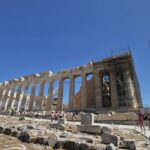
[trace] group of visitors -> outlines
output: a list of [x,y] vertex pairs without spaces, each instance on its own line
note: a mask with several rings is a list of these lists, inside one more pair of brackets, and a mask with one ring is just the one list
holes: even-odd
[[64,118],[64,112],[62,110],[61,112],[57,111],[52,111],[51,118],[52,122],[54,120],[58,120],[60,118]]

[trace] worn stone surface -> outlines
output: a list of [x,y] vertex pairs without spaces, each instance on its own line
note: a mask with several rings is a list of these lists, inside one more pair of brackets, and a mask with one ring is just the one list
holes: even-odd
[[48,125],[51,127],[49,128],[55,128],[61,130],[65,130],[65,127],[61,124],[57,123],[56,124],[52,124]]
[[21,132],[18,137],[18,139],[22,141],[23,142],[30,142],[30,135],[26,132]]
[[112,131],[112,129],[107,127],[102,127],[101,129],[102,133],[106,133],[104,132],[111,133]]
[[63,148],[65,149],[72,150],[80,150],[80,145],[74,141],[65,141]]
[[80,143],[80,150],[89,150],[89,144],[85,143]]
[[106,144],[111,144],[112,143],[116,146],[118,146],[120,142],[120,137],[118,136],[112,135],[108,133],[103,133],[102,136],[102,142]]
[[[76,128],[76,123],[71,122],[67,122],[67,124],[63,125],[65,128],[65,130],[61,130],[54,128],[49,128],[49,125],[50,121],[45,119],[35,119],[27,118],[24,120],[20,122],[17,117],[10,117],[7,121],[6,117],[0,117],[0,126],[2,126],[6,128],[10,128],[12,131],[15,130],[20,136],[20,132],[26,132],[30,137],[30,139],[27,135],[22,137],[27,137],[27,140],[21,140],[24,141],[30,141],[26,143],[19,141],[24,145],[33,145],[36,147],[28,150],[32,150],[33,149],[38,150],[42,150],[51,147],[57,147],[61,149],[64,149],[66,141],[69,141],[69,143],[73,142],[74,147],[76,147],[82,149],[86,149],[89,145],[89,149],[96,150],[102,149],[106,150],[106,146],[109,144],[102,144],[101,139],[103,134],[95,135],[96,134],[78,132]],[[123,129],[113,128],[113,132],[109,135],[117,136],[121,136],[121,140],[123,140],[131,138],[132,141],[137,140],[139,144],[138,145],[138,150],[148,150],[148,147],[145,147],[146,143],[144,143],[145,138],[140,134],[134,131],[135,130]],[[41,137],[40,142],[36,143],[36,141],[37,137]],[[127,147],[128,146],[124,147],[120,145],[118,147],[119,149],[124,148],[128,149],[127,148]],[[21,131],[18,131],[18,126]],[[7,138],[12,137],[12,134],[11,135]],[[17,139],[18,135],[14,138]],[[4,135],[5,134],[0,134],[0,135]],[[67,146],[68,148],[71,146]],[[90,127],[89,130],[91,130]],[[55,122],[57,121],[52,121]],[[40,144],[37,143],[42,143]],[[69,145],[71,144],[66,144]]]
[[0,126],[0,133],[3,133],[5,129],[3,126]]
[[93,125],[94,123],[94,114],[90,113],[81,113],[81,125]]
[[3,133],[7,135],[11,135],[12,132],[10,128],[5,128]]
[[58,118],[58,123],[61,124],[66,124],[66,118],[60,118],[59,120]]
[[101,132],[101,127],[96,125],[77,125],[77,130],[81,132],[95,134],[100,134]]
[[110,143],[112,144],[109,144],[106,148],[106,150],[116,150],[116,146],[115,148],[114,144]]

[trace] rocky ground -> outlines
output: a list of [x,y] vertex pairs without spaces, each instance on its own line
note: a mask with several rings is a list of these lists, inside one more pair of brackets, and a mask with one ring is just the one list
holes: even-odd
[[144,136],[138,132],[132,129],[125,129],[117,127],[111,126],[113,127],[101,127],[101,134],[96,134],[82,133],[77,130],[76,123],[68,122],[64,125],[60,124],[56,124],[58,123],[49,121],[51,120],[30,118],[25,117],[25,118],[5,116],[0,116],[0,150],[46,150],[59,149],[82,150],[87,150],[85,149],[94,150],[104,150],[127,149],[150,150],[149,139]]

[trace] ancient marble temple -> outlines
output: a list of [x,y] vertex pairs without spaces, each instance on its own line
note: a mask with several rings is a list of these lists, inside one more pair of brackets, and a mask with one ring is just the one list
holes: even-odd
[[[142,103],[139,85],[134,66],[132,56],[130,52],[125,52],[125,53],[115,56],[110,57],[97,62],[90,62],[89,64],[77,67],[73,69],[67,70],[63,70],[56,74],[52,73],[51,71],[25,76],[15,79],[8,81],[4,81],[0,86],[0,111],[3,112],[7,111],[10,108],[17,108],[18,111],[30,111],[34,110],[33,104],[36,102],[36,109],[40,111],[43,110],[51,110],[52,106],[54,86],[54,82],[57,80],[59,81],[58,94],[57,104],[56,109],[61,111],[63,108],[63,94],[64,82],[66,79],[70,79],[69,86],[69,98],[68,111],[89,111],[93,110],[98,112],[106,110],[117,111],[122,111],[124,110],[129,111],[134,111],[138,110],[142,107]],[[75,93],[75,80],[79,75],[82,79],[81,88],[79,92],[81,97],[77,100]],[[47,82],[49,85],[48,92],[46,98],[44,95],[44,87]],[[89,99],[90,96],[88,90],[89,84],[92,84],[92,96],[93,100]],[[38,98],[35,96],[36,86],[38,84],[40,84],[40,90],[39,88]],[[87,75],[92,75],[91,81],[87,82]],[[29,87],[31,87],[31,93],[28,92]],[[45,107],[43,107],[43,100],[45,103]]]

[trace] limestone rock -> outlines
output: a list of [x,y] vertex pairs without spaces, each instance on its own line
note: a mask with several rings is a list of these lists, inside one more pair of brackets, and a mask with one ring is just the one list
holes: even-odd
[[29,129],[33,129],[35,128],[31,125],[29,125],[25,128]]
[[21,132],[18,137],[18,139],[19,139],[23,142],[30,142],[30,135],[26,132]]
[[12,132],[10,128],[5,128],[3,133],[7,135],[11,135]]
[[25,120],[25,117],[23,116],[22,115],[19,119],[20,121]]
[[15,129],[12,129],[12,136],[14,137],[18,137],[19,133],[19,131]]
[[0,126],[0,133],[3,133],[5,129],[3,126]]
[[49,128],[55,128],[61,130],[65,130],[65,129],[64,125],[57,123],[56,124],[52,124],[48,125],[51,127]]
[[136,150],[136,148],[137,142],[132,140],[125,140],[123,141],[126,147],[131,149],[132,150]]
[[118,136],[112,135],[108,133],[103,133],[102,136],[102,143],[107,144],[111,144],[112,143],[116,146],[118,146],[120,142],[120,137]]
[[102,144],[94,144],[96,145],[91,145],[89,148],[89,150],[106,150],[106,145]]
[[107,133],[111,133],[112,131],[112,129],[108,127],[102,127],[101,129],[102,133],[107,132]]
[[89,150],[89,145],[86,143],[80,143],[80,150]]
[[66,124],[66,119],[64,118],[60,118],[58,121],[59,124]]
[[53,148],[56,149],[62,149],[60,148],[64,147],[64,145],[65,141],[60,141],[56,142],[56,143]]
[[77,125],[77,130],[84,133],[96,134],[100,134],[101,132],[101,127],[97,125]]
[[106,150],[116,150],[116,146],[115,148],[114,144],[110,143],[112,144],[109,144],[106,148]]
[[64,144],[63,148],[69,150],[80,150],[80,145],[77,143],[73,141],[66,141]]
[[36,143],[41,144],[43,144],[44,146],[45,142],[45,138],[43,137],[37,137],[36,142]]
[[81,125],[93,125],[94,123],[94,114],[90,113],[81,113]]
[[45,144],[51,146],[52,147],[56,146],[55,145],[58,141],[58,137],[56,135],[53,134],[49,135],[50,136],[46,139],[45,140]]

